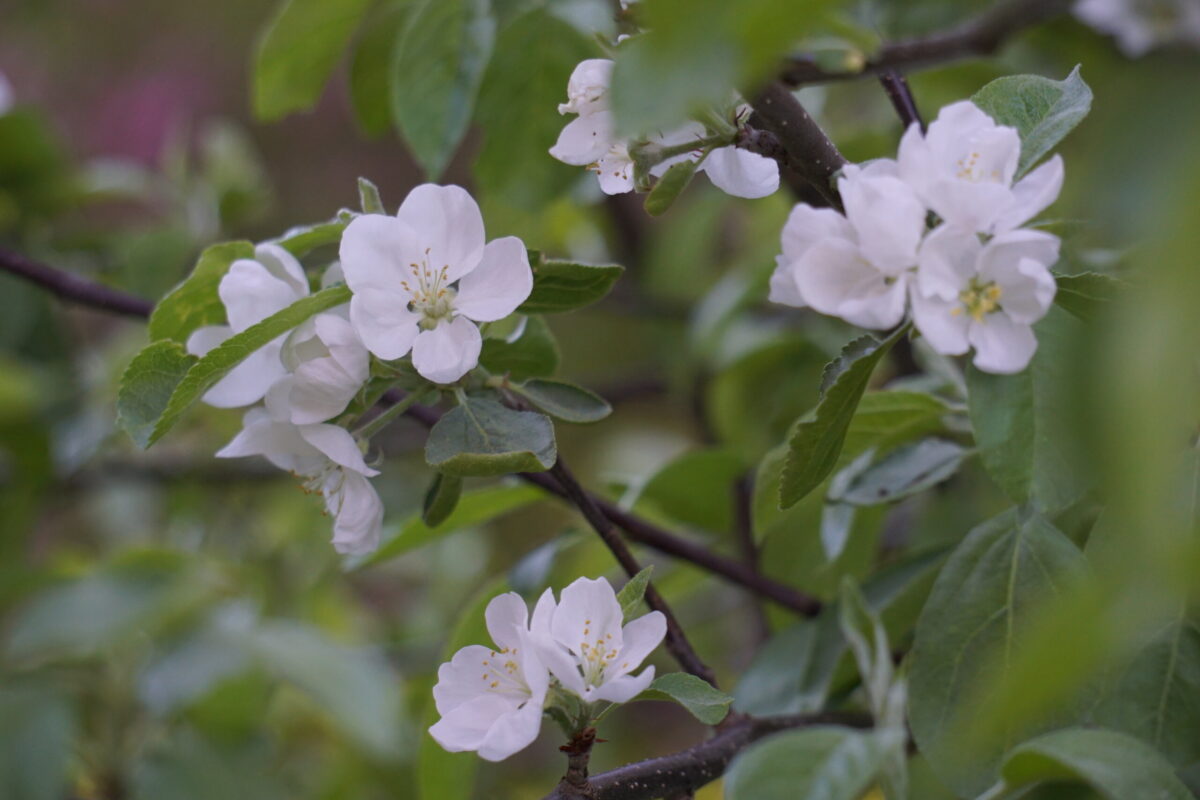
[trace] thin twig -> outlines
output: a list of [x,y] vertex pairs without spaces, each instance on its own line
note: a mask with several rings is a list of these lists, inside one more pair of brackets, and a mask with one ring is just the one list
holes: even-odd
[[883,73],[878,77],[906,131],[914,123],[918,124],[921,131],[925,132],[925,125],[918,109],[910,87],[905,77],[897,71],[891,70]]
[[0,248],[0,269],[11,273],[50,290],[54,295],[89,307],[133,317],[149,317],[154,304],[144,299],[49,266],[36,261],[16,252]]
[[[641,566],[616,530],[611,519],[597,506],[592,497],[581,485],[560,455],[550,473],[563,489],[568,497],[609,549],[617,561],[631,578],[641,571]],[[667,628],[665,645],[684,670],[716,686],[715,674],[698,656],[688,640],[672,610],[652,583],[647,583],[644,598],[650,608],[662,613],[666,619]]]
[[811,57],[797,57],[790,60],[780,75],[781,81],[793,87],[853,79],[875,75],[892,70],[912,71],[962,59],[984,57],[995,53],[1006,40],[1025,29],[1043,23],[1068,11],[1072,0],[1010,0],[995,6],[974,19],[948,30],[908,40],[886,43],[857,71],[832,71],[822,68]]

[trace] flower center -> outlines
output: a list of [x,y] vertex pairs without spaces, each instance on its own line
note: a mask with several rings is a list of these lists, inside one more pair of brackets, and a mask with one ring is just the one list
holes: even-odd
[[965,310],[976,322],[981,322],[986,315],[995,312],[1000,308],[1001,288],[994,282],[983,284],[976,278],[972,278],[968,287],[958,295],[963,306],[954,309],[953,314],[958,315]]
[[[612,634],[597,635],[593,643],[589,643],[590,627],[585,627],[578,651],[585,683],[592,686],[603,685],[605,669],[617,658],[618,651],[612,644]],[[591,625],[590,621],[585,621],[585,625]]]
[[410,263],[410,272],[413,278],[401,282],[401,286],[411,295],[410,305],[413,311],[422,315],[421,326],[426,329],[435,328],[440,320],[452,318],[453,306],[456,291],[450,287],[448,278],[449,264],[438,268],[431,267],[428,262],[429,249],[427,247],[424,258],[420,264]]
[[956,161],[958,169],[955,174],[956,178],[974,183],[986,180],[997,182],[1001,181],[1001,175],[999,170],[994,169],[987,171],[980,167],[981,155],[978,151],[974,151]]
[[481,676],[482,681],[486,682],[488,689],[501,693],[512,693],[529,695],[530,691],[518,664],[515,659],[517,654],[517,648],[506,648],[499,651],[490,651],[489,658],[483,660],[482,665],[485,670]]

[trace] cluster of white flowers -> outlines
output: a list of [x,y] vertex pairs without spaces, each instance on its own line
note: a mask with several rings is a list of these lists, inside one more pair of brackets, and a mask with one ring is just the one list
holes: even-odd
[[1120,48],[1127,56],[1138,57],[1160,45],[1176,43],[1200,47],[1200,0],[1077,0],[1073,9],[1075,16],[1100,32],[1114,36]]
[[450,752],[475,751],[490,761],[502,760],[531,744],[539,733],[543,711],[565,693],[583,702],[586,715],[590,717],[593,702],[625,703],[646,689],[655,677],[653,665],[636,675],[631,674],[666,636],[666,618],[657,610],[623,625],[623,610],[607,580],[580,578],[564,589],[557,604],[550,588],[543,593],[530,616],[523,600],[515,593],[500,595],[489,603],[485,615],[488,630],[497,649],[474,645],[463,648],[440,667],[433,697],[441,719],[429,729],[432,737]]
[[[483,339],[475,322],[495,321],[511,314],[531,293],[532,273],[523,243],[512,236],[485,243],[483,220],[476,202],[461,187],[426,184],[412,190],[395,217],[373,214],[356,217],[343,232],[339,262],[325,272],[323,287],[344,281],[354,293],[349,303],[318,315],[253,353],[209,390],[204,401],[222,408],[253,406],[245,413],[243,430],[216,455],[224,457],[262,456],[303,479],[306,488],[322,495],[335,523],[333,543],[340,553],[366,553],[378,547],[384,506],[367,478],[379,474],[365,463],[362,446],[348,430],[331,421],[343,413],[370,377],[370,353],[389,361],[409,355],[417,372],[432,383],[456,382],[477,365]],[[218,287],[229,325],[201,327],[190,336],[186,347],[201,356],[221,343],[310,294],[308,279],[296,258],[279,245],[259,244],[253,259],[235,260]]]
[[707,135],[705,126],[693,121],[675,130],[650,136],[639,142],[616,136],[610,101],[610,85],[614,63],[607,59],[588,59],[577,65],[568,82],[568,103],[558,105],[560,113],[577,115],[563,130],[549,154],[567,164],[586,167],[596,173],[601,190],[609,195],[629,192],[635,188],[635,160],[633,151],[639,145],[651,145],[663,148],[674,148],[695,144],[695,149],[667,158],[652,166],[648,172],[658,178],[672,165],[687,160],[701,160],[697,169],[706,173],[714,185],[731,195],[748,198],[764,197],[775,192],[779,184],[778,165],[774,160],[730,145],[708,148],[701,144]]
[[[910,308],[913,323],[936,351],[959,356],[974,347],[976,367],[994,373],[1015,373],[1025,369],[1037,346],[1032,327],[1048,310],[1057,289],[1050,268],[1058,259],[1060,239],[1049,233],[1020,227],[1056,200],[1063,181],[1063,162],[1058,155],[1014,182],[1022,144],[1016,129],[999,125],[975,105],[964,100],[943,108],[926,134],[914,123],[901,140],[898,157],[845,167],[838,186],[846,214],[801,204],[794,208],[782,232],[782,251],[771,281],[770,300],[788,305],[813,308],[866,328],[885,329],[898,325]],[[931,215],[937,220],[929,231]]]

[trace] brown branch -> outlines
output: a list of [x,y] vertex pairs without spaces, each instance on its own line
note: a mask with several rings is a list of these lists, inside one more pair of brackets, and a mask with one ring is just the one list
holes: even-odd
[[543,800],[652,800],[666,796],[684,796],[721,776],[735,756],[749,745],[766,735],[785,730],[824,724],[837,724],[855,727],[870,727],[872,720],[866,715],[841,712],[825,713],[767,718],[738,718],[724,725],[717,735],[705,742],[677,753],[628,765],[591,777],[583,787],[563,781]]
[[[560,454],[550,473],[563,489],[566,496],[577,508],[609,549],[619,564],[631,578],[641,571],[641,566],[616,530],[611,519],[598,507],[593,498],[580,484],[562,458]],[[715,674],[698,656],[688,640],[672,610],[652,583],[647,583],[644,596],[647,606],[665,615],[667,627],[665,645],[684,670],[716,686]]]
[[890,70],[880,75],[879,79],[906,131],[914,123],[918,124],[921,130],[925,131],[925,124],[916,105],[915,99],[906,78],[898,72]]
[[767,130],[774,134],[782,146],[788,166],[812,186],[823,198],[828,205],[840,208],[840,200],[832,185],[832,176],[847,162],[825,133],[815,122],[787,87],[774,81],[765,87],[752,103],[755,115]]
[[1025,29],[1043,23],[1068,11],[1072,0],[1010,0],[999,4],[973,19],[949,30],[907,40],[885,43],[858,71],[831,71],[821,68],[811,57],[797,57],[790,60],[780,75],[782,81],[792,87],[860,78],[895,70],[911,71],[962,59],[984,57],[995,53],[1006,40]]
[[16,252],[0,248],[0,269],[8,272],[45,288],[58,297],[86,306],[128,316],[145,318],[149,316],[154,304],[144,299],[62,271],[36,261]]

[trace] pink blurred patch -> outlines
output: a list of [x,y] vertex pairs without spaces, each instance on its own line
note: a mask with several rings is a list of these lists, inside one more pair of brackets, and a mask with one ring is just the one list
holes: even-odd
[[180,73],[162,73],[153,75],[132,75],[125,82],[115,84],[109,92],[95,96],[88,117],[87,150],[112,156],[124,156],[147,163],[157,162],[167,139],[201,119],[213,108],[215,97],[210,85],[200,76]]

